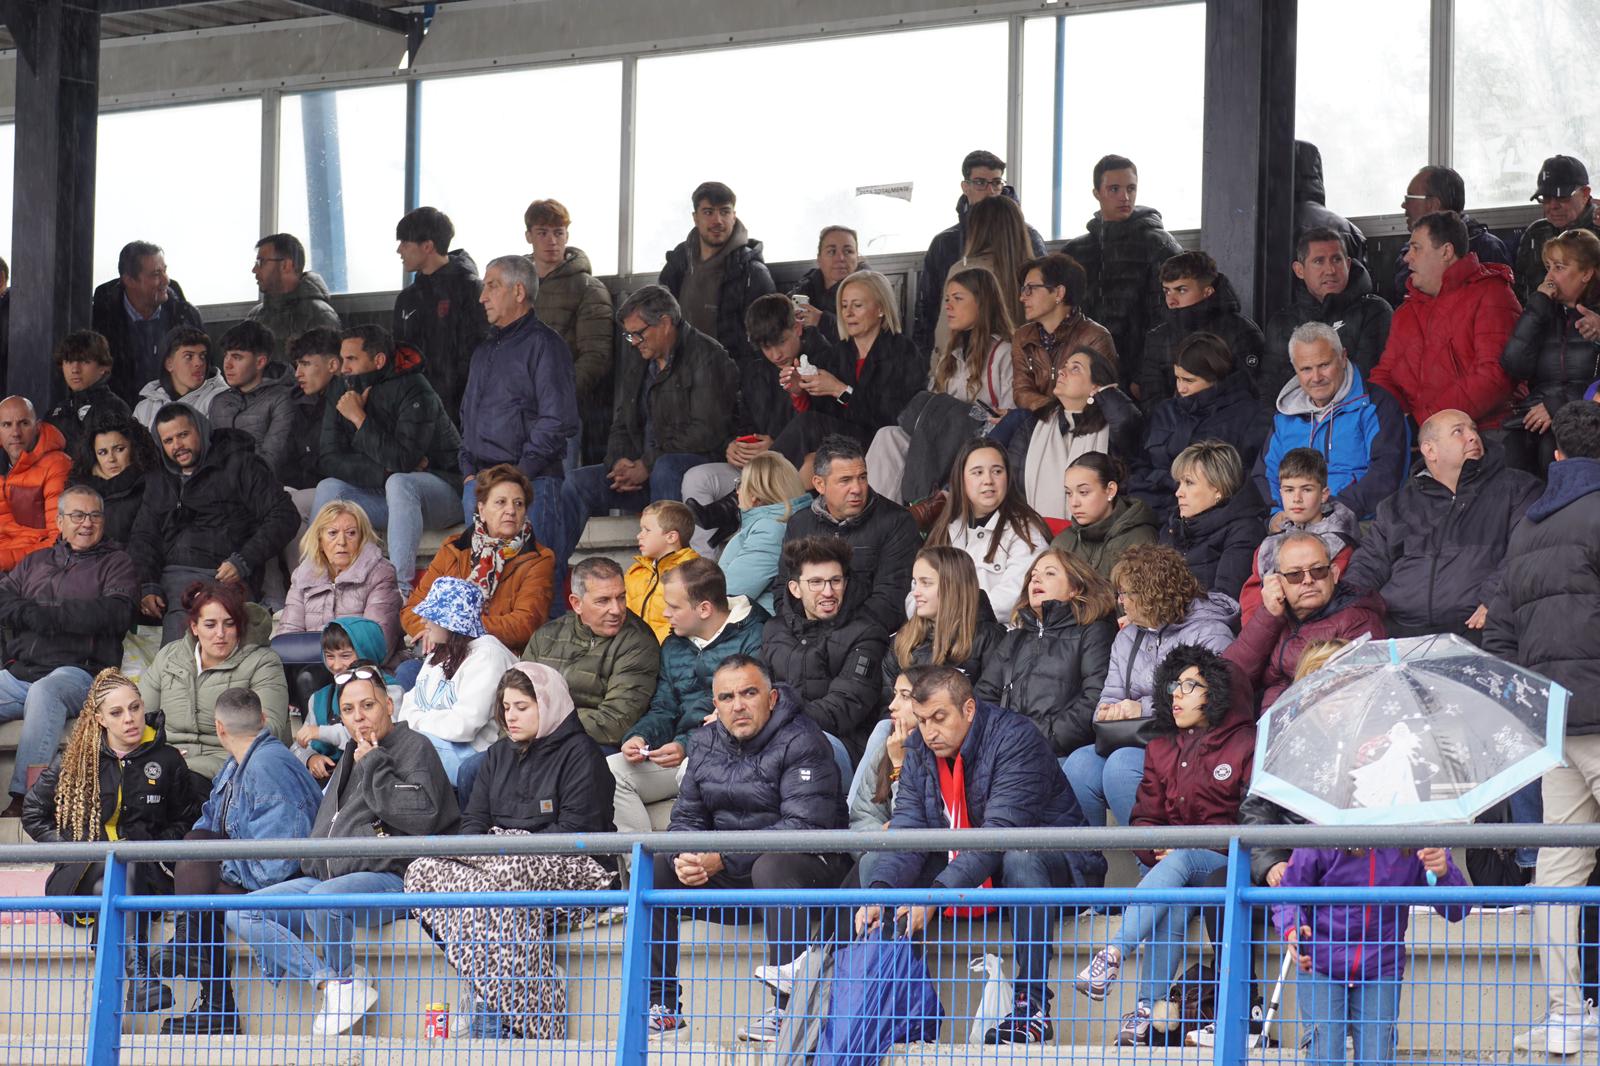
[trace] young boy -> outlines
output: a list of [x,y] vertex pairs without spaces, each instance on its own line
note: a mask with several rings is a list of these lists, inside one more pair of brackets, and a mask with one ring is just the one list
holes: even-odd
[[687,506],[677,501],[660,501],[649,505],[642,512],[637,541],[640,553],[625,575],[627,607],[649,625],[660,642],[672,631],[665,615],[661,589],[661,578],[668,571],[700,555],[687,545],[694,532],[694,516]]
[[[334,700],[337,683],[332,682],[313,693],[308,701],[305,722],[295,736],[294,754],[303,761],[317,781],[327,781],[350,734],[340,722]],[[334,679],[359,660],[382,661],[386,652],[386,640],[379,624],[361,616],[343,616],[330,623],[323,629],[321,645],[324,664]],[[398,700],[397,689],[391,693]]]
[[1319,451],[1309,448],[1296,448],[1285,453],[1279,467],[1279,482],[1283,518],[1278,528],[1271,530],[1256,552],[1252,573],[1241,593],[1241,626],[1262,604],[1262,575],[1273,571],[1278,549],[1286,535],[1293,532],[1309,532],[1322,538],[1333,562],[1343,573],[1359,540],[1359,519],[1349,508],[1331,497],[1326,459]]

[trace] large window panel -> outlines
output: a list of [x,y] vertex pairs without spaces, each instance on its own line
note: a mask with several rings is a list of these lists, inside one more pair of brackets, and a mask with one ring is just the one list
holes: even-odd
[[[620,164],[621,63],[608,62],[425,81],[422,91],[421,200],[448,213],[457,231],[456,245],[469,251],[481,270],[494,257],[529,252],[522,216],[531,200],[551,198],[560,201],[571,214],[570,245],[584,250],[596,274],[615,273],[617,265]],[[683,128],[675,115],[673,129]]]
[[258,294],[251,271],[260,214],[261,104],[252,99],[101,114],[98,122],[94,266],[99,281],[116,277],[118,252],[129,240],[147,240],[162,246],[170,273],[193,304],[251,300]]
[[1527,204],[1534,191],[1542,160],[1558,153],[1582,159],[1593,176],[1600,163],[1600,131],[1589,96],[1594,75],[1596,42],[1600,40],[1600,4],[1592,0],[1553,0],[1513,5],[1483,0],[1455,0],[1454,160],[1465,181],[1468,207]]
[[[1167,229],[1195,228],[1200,223],[1201,201],[1205,7],[1198,3],[1066,17],[1062,96],[1063,179],[1061,232],[1055,236],[1069,238],[1080,233],[1097,208],[1092,196],[1094,163],[1108,153],[1133,159],[1139,170],[1139,204],[1159,209]],[[1029,218],[1043,233],[1050,229],[1056,87],[1056,19],[1032,19],[1024,27],[1024,129],[1023,190]],[[1130,76],[1130,62],[1145,72],[1166,72],[1159,76]]]
[[1340,0],[1334,3],[1303,3],[1299,6],[1296,91],[1296,137],[1317,145],[1322,155],[1328,208],[1344,216],[1399,214],[1407,182],[1428,160],[1428,81],[1430,0]]
[[692,228],[690,194],[703,180],[726,182],[738,196],[737,212],[770,261],[813,260],[819,228],[830,223],[856,228],[864,256],[925,249],[935,233],[955,223],[962,157],[973,148],[1005,154],[1007,35],[1005,22],[983,22],[955,27],[690,53],[639,60],[633,250],[635,270],[655,270]]
[[404,211],[405,87],[398,84],[284,96],[280,106],[279,229],[297,236],[307,248],[309,268],[318,272],[334,293],[396,290],[404,281],[395,247],[394,226]]

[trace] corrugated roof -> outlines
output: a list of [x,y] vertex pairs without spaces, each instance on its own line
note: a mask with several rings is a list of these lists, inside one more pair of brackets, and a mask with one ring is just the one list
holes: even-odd
[[[288,20],[326,15],[331,12],[294,0],[105,0],[101,23],[101,40],[209,29]],[[420,0],[361,0],[366,7],[388,10],[407,9],[420,10]],[[9,30],[0,24],[0,49],[14,49],[15,43]]]

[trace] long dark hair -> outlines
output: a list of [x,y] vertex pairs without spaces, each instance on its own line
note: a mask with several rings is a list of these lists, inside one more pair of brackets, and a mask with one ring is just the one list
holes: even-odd
[[72,483],[87,483],[96,477],[95,439],[99,434],[115,432],[123,435],[130,445],[130,469],[142,472],[158,468],[159,461],[154,441],[149,430],[128,415],[98,408],[83,429],[83,436],[79,444],[70,475]]
[[1153,719],[1149,727],[1152,732],[1177,733],[1172,707],[1172,696],[1167,689],[1190,667],[1197,668],[1206,689],[1204,712],[1207,723],[1214,727],[1226,717],[1232,702],[1232,680],[1226,661],[1218,654],[1200,645],[1180,644],[1173,648],[1158,666],[1154,674]]
[[[1113,361],[1094,348],[1080,345],[1067,355],[1068,360],[1074,355],[1083,354],[1090,362],[1090,380],[1097,389],[1116,385],[1118,381],[1118,369]],[[1092,396],[1084,410],[1072,416],[1072,424],[1069,435],[1075,437],[1096,433],[1106,428],[1108,423],[1102,407]]]
[[941,514],[924,543],[928,547],[949,545],[949,525],[959,519],[965,525],[975,517],[970,499],[965,495],[964,478],[965,464],[974,453],[985,449],[997,451],[1007,471],[1007,490],[998,508],[999,520],[984,559],[992,563],[1000,545],[999,533],[1008,527],[1031,548],[1050,541],[1049,529],[1043,518],[1027,502],[1022,485],[1013,475],[1006,449],[986,438],[973,438],[963,445],[952,465],[948,483],[948,498]]
[[440,666],[447,681],[452,679],[468,655],[473,638],[451,631],[447,631],[447,637],[445,641],[435,646],[427,660],[428,664]]

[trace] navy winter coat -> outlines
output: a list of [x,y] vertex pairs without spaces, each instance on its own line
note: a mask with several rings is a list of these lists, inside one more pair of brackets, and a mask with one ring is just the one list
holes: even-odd
[[465,477],[500,463],[513,463],[529,478],[560,477],[567,443],[579,430],[573,358],[562,338],[531,311],[507,327],[493,329],[474,351],[461,408],[460,472]]
[[1234,358],[1235,368],[1248,374],[1257,396],[1263,396],[1263,375],[1266,344],[1262,331],[1252,320],[1241,313],[1241,301],[1226,276],[1219,273],[1214,282],[1214,294],[1193,305],[1179,309],[1163,308],[1160,321],[1145,337],[1140,401],[1146,409],[1175,394],[1174,367],[1176,354],[1185,339],[1197,332],[1210,332],[1225,341]]
[[1133,494],[1146,502],[1163,522],[1174,512],[1176,483],[1169,472],[1173,461],[1190,444],[1203,440],[1218,440],[1232,445],[1239,453],[1244,471],[1250,471],[1271,431],[1271,420],[1252,393],[1248,375],[1240,369],[1213,386],[1189,397],[1175,396],[1157,405],[1150,413],[1146,426],[1143,452],[1133,455],[1131,485]]

